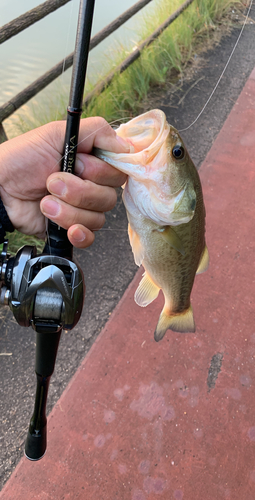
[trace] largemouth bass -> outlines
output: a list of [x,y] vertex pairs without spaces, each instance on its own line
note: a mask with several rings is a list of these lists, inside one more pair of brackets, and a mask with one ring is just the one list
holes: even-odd
[[165,298],[165,304],[158,321],[154,336],[156,341],[161,340],[168,329],[178,332],[195,332],[195,325],[190,298],[195,276],[208,268],[209,256],[205,241],[205,211],[201,185],[198,173],[177,130],[167,123],[165,114],[159,110],[152,110],[137,117],[119,127],[116,131],[118,135],[130,143],[130,153],[121,154],[95,149],[93,154],[129,176],[124,188],[123,197],[128,219],[128,233],[135,261],[138,266],[143,265],[145,272],[135,294],[135,301],[140,306],[145,307],[156,299],[161,288]]

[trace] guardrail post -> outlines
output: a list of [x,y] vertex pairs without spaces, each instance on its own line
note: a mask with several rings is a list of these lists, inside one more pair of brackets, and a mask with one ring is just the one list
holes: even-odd
[[6,134],[3,126],[1,122],[0,125],[0,144],[8,140],[8,138]]

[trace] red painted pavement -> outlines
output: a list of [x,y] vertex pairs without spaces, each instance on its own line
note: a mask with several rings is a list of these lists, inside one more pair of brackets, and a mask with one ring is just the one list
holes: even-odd
[[[103,331],[50,415],[47,454],[40,462],[34,463],[23,458],[1,493],[1,500],[57,499],[122,500],[255,500],[255,303],[255,69],[200,170],[207,212],[207,239],[211,260],[208,272],[197,277],[193,293],[193,305],[197,327],[196,334],[178,334],[168,331],[166,337],[158,344],[153,341],[153,334],[162,305],[162,297],[145,309],[140,308],[134,303],[133,296],[141,275],[140,271],[117,307]],[[207,380],[212,358],[218,378],[210,377],[212,387],[209,392]]]

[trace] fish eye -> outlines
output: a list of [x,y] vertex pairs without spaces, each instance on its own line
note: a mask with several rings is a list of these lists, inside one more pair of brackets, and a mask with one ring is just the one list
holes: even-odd
[[173,157],[178,160],[183,159],[185,154],[185,151],[183,147],[179,145],[175,145],[172,151],[172,153]]

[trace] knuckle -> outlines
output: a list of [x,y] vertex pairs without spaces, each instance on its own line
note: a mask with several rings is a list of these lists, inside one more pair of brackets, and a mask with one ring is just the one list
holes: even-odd
[[[77,177],[69,179],[69,176],[66,180],[67,190],[65,194],[65,201],[70,205],[77,208],[87,208],[86,205],[86,192],[88,192],[85,185],[85,181],[82,180]],[[70,173],[66,175],[70,176]]]
[[111,188],[111,192],[108,200],[108,206],[109,206],[108,210],[112,210],[115,206],[117,201],[117,194],[114,188]]
[[96,227],[101,228],[105,223],[105,214],[101,212],[102,213],[97,213],[97,216]]
[[79,209],[75,210],[74,209],[72,219],[70,225],[69,223],[69,228],[71,225],[80,224],[81,222],[81,214]]
[[97,127],[105,127],[105,126],[109,127],[109,126],[108,122],[102,117],[98,116],[94,118],[96,126]]
[[77,191],[75,198],[75,206],[78,208],[82,208],[80,209],[87,207],[85,208],[89,208],[86,206],[86,196],[84,192],[85,191],[81,189]]

